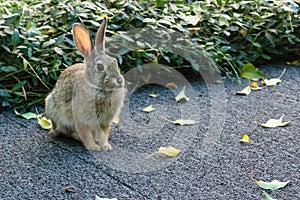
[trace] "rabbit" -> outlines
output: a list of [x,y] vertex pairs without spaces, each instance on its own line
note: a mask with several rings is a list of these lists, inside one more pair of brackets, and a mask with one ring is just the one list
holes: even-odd
[[90,32],[81,24],[77,23],[73,24],[73,39],[76,46],[83,56],[85,62],[76,64],[65,69],[59,77],[53,90],[48,95],[45,100],[45,111],[46,115],[52,122],[52,127],[51,132],[56,136],[62,134],[82,142],[86,149],[92,151],[107,151],[112,149],[111,145],[107,142],[110,134],[109,129],[113,120],[120,112],[125,96],[125,82],[123,77],[118,70],[118,63],[116,59],[111,57],[105,53],[105,36],[107,20],[105,17],[97,32],[96,37],[95,45],[92,44]]

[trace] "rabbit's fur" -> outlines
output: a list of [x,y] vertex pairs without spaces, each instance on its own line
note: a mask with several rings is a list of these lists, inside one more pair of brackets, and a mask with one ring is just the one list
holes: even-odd
[[55,135],[63,134],[73,138],[82,142],[87,150],[98,151],[104,151],[111,150],[111,146],[108,142],[109,133],[109,129],[113,119],[118,115],[123,104],[125,92],[124,85],[124,79],[118,70],[118,65],[116,60],[105,53],[105,40],[106,20],[105,18],[97,32],[95,46],[92,43],[90,34],[86,28],[82,25],[77,23],[73,25],[73,37],[77,48],[84,57],[85,63],[76,64],[64,70],[58,79],[54,89],[47,97],[45,101],[46,107],[46,116],[52,120],[53,125],[51,132]]

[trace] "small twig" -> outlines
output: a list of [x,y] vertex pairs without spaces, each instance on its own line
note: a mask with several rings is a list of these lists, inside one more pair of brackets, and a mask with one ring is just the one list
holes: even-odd
[[38,115],[40,115],[38,111],[37,107],[35,107],[36,113]]
[[32,66],[22,55],[17,55],[20,56],[23,60],[24,61],[29,65],[29,66],[33,72],[36,76],[47,89],[50,89],[39,76],[36,72]]
[[112,19],[119,15],[120,13],[121,15],[121,11],[125,10],[124,9],[120,9],[122,10],[118,13],[117,13],[111,17]]
[[282,79],[280,78],[285,74],[286,70],[286,68],[284,68],[283,72],[281,74],[278,78],[278,79]]
[[257,119],[254,119],[253,123],[254,121],[254,124],[259,125],[263,124]]
[[35,107],[36,114],[39,116],[43,116],[42,115],[46,113],[44,112],[40,114],[38,111],[37,107]]
[[258,181],[254,178],[253,177],[253,170],[251,168],[250,173],[250,179],[255,182],[256,181]]
[[151,157],[155,156],[155,155],[159,154],[159,152],[155,152],[149,155],[145,158],[146,160],[150,158]]

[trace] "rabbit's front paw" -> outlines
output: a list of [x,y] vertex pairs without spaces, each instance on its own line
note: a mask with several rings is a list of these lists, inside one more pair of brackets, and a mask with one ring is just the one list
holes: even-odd
[[108,151],[112,150],[112,146],[108,143],[106,143],[102,145],[101,146],[97,144],[93,145],[94,146],[87,147],[87,150],[92,151]]
[[108,151],[112,150],[112,146],[108,143],[105,143],[102,147],[102,151]]
[[89,151],[102,151],[102,149],[99,145],[95,144],[96,145],[86,146],[86,149]]

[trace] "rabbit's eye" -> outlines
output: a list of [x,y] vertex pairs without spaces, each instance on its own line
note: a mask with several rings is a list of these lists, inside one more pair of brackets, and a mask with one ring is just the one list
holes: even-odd
[[99,71],[103,71],[104,67],[103,68],[103,64],[99,64],[101,63],[97,64],[97,70]]

